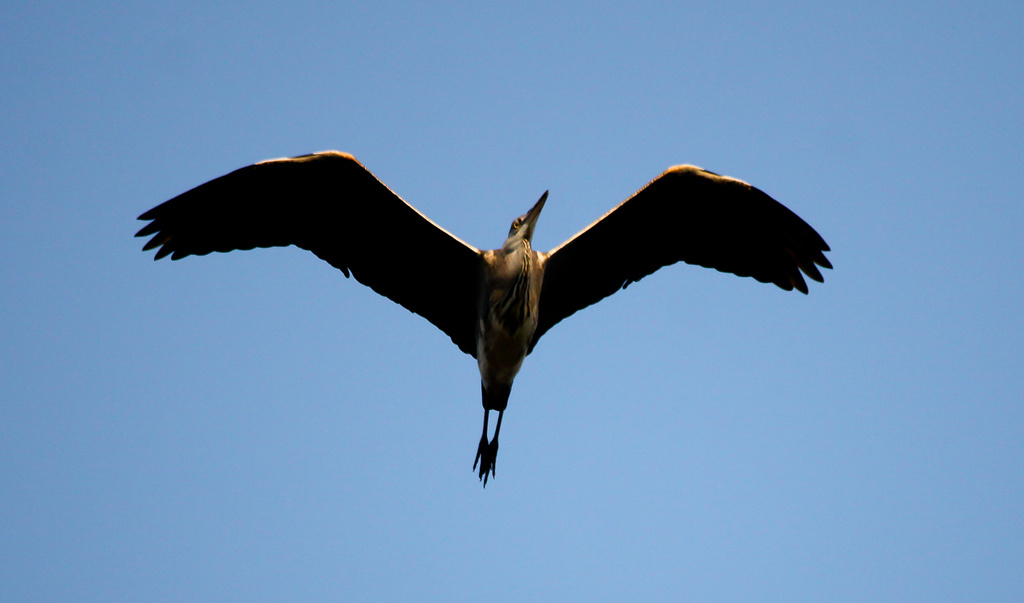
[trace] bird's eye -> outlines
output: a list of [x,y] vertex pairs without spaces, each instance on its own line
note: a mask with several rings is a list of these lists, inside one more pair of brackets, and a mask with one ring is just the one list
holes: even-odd
[[522,223],[522,219],[518,218],[514,221],[513,226],[514,229],[519,229]]

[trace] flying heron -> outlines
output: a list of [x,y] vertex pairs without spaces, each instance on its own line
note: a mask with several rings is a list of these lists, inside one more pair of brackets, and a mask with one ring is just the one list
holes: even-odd
[[[811,226],[765,193],[744,182],[688,165],[674,166],[573,237],[548,253],[533,251],[530,241],[547,197],[546,191],[527,213],[515,219],[500,249],[481,251],[453,236],[400,198],[349,154],[328,151],[291,158],[272,159],[242,168],[194,188],[142,214],[138,219],[149,221],[135,236],[153,235],[143,250],[158,248],[155,259],[289,245],[306,249],[380,294],[429,320],[479,363],[484,413],[483,429],[474,464],[484,485],[494,476],[500,426],[515,376],[541,336],[561,320],[667,265],[682,261],[774,284],[785,290],[809,291],[801,271],[813,280],[824,282],[818,267],[832,268],[824,253],[830,248]],[[489,412],[498,412],[493,437],[488,441]]]

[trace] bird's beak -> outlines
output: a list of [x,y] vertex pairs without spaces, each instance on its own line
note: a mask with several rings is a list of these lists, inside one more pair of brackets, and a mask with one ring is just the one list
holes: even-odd
[[545,204],[548,195],[548,191],[545,191],[536,204],[527,212],[525,220],[532,228],[535,224]]
[[545,192],[538,201],[527,213],[524,218],[525,235],[527,239],[532,241],[535,227],[540,214],[545,204],[548,195],[548,191]]

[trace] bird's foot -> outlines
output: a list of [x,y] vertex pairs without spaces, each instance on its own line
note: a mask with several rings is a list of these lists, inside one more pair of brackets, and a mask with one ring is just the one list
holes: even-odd
[[481,438],[473,467],[475,471],[479,464],[479,477],[483,482],[485,488],[489,475],[494,478],[495,472],[496,456],[498,449],[498,442],[496,437],[489,444],[484,434]]

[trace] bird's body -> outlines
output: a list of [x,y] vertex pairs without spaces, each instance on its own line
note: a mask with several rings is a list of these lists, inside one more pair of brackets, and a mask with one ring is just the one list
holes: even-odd
[[[531,211],[515,221],[502,248],[481,253],[482,268],[481,272],[476,341],[476,348],[485,417],[483,431],[474,468],[479,464],[481,476],[486,484],[488,472],[493,476],[502,414],[506,407],[513,382],[529,350],[538,325],[538,309],[543,277],[543,257],[532,250],[531,239],[534,226],[547,197],[546,191]],[[493,439],[489,443],[487,437],[487,419],[491,410],[499,413]]]
[[480,301],[478,308],[477,359],[484,388],[512,383],[522,364],[537,326],[536,307],[540,292],[542,272],[537,269],[538,255],[528,248],[523,252],[519,251],[508,253],[504,249],[483,252],[482,259],[485,267],[483,271]]
[[[154,235],[143,249],[159,248],[155,259],[292,244],[308,249],[340,270],[437,325],[464,352],[478,359],[485,421],[474,467],[486,486],[488,475],[493,476],[501,422],[515,376],[540,337],[562,319],[666,265],[683,261],[807,292],[801,271],[816,281],[824,280],[815,265],[832,268],[823,254],[829,247],[810,226],[775,200],[744,182],[686,165],[671,168],[623,203],[548,254],[532,250],[533,231],[547,197],[546,192],[528,213],[516,219],[502,248],[480,252],[430,221],[381,183],[349,154],[331,151],[298,157],[265,161],[212,180],[144,213],[139,219],[151,221],[136,236]],[[489,411],[499,413],[492,440],[487,440]],[[417,249],[420,257],[410,258],[407,249]],[[385,238],[403,245],[380,245]]]

